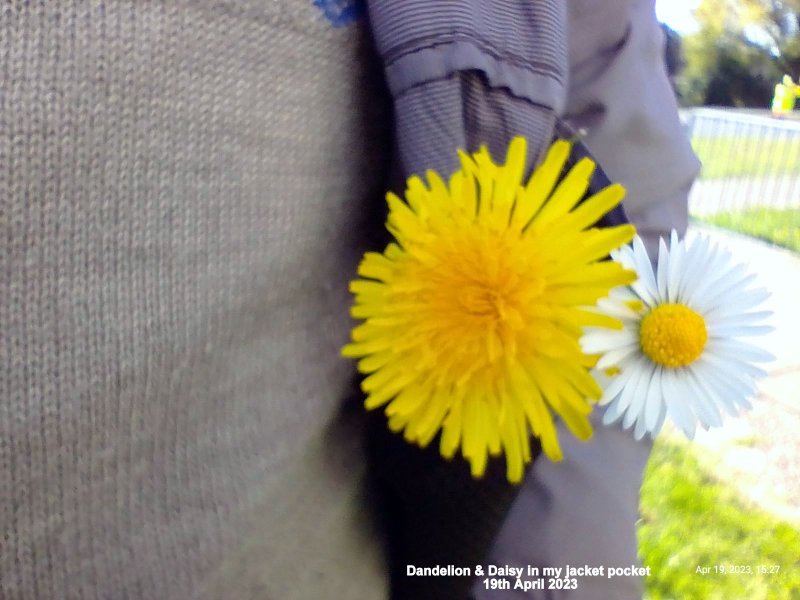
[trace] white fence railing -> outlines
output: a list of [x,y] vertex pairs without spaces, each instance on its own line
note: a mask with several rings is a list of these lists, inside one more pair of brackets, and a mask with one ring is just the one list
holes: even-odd
[[800,118],[777,119],[766,111],[702,108],[684,110],[681,116],[693,146],[703,162],[703,170],[690,195],[689,206],[691,215],[700,217],[723,212],[735,212],[760,207],[800,209]]

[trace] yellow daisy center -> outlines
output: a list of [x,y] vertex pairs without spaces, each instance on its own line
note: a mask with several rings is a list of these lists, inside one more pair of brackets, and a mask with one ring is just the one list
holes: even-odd
[[687,306],[680,304],[663,304],[656,307],[643,318],[640,325],[640,342],[643,353],[657,364],[671,368],[684,367],[694,362],[701,354],[707,342],[708,335],[705,321],[702,316]]

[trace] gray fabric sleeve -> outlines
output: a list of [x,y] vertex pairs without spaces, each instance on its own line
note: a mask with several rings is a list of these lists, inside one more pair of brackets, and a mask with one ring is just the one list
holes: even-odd
[[496,160],[503,159],[510,136],[523,134],[532,144],[529,159],[531,165],[552,133],[556,114],[564,108],[567,64],[564,32],[567,8],[561,2],[549,1],[532,3],[526,0],[506,0],[489,3],[475,1],[373,0],[368,3],[370,19],[377,49],[383,61],[388,85],[394,98],[395,132],[398,153],[397,168],[403,177],[433,168],[447,177],[457,166],[456,148],[474,150],[485,143]]
[[651,254],[656,250],[658,238],[674,228],[683,234],[688,222],[687,202],[689,190],[699,171],[700,164],[693,152],[679,120],[676,100],[667,76],[664,60],[664,37],[654,12],[654,0],[570,0],[569,6],[570,48],[570,83],[566,117],[573,125],[587,128],[586,145],[612,179],[623,184],[628,189],[624,203],[628,216],[644,239]]
[[505,90],[491,87],[483,73],[474,70],[452,74],[444,78],[428,82],[410,89],[395,99],[395,126],[398,166],[404,177],[413,174],[422,174],[428,169],[433,169],[446,177],[458,167],[456,149],[460,148],[475,152],[481,144],[486,144],[495,160],[504,160],[508,141],[515,135],[522,135],[529,141],[528,166],[532,166],[551,137],[555,123],[555,115],[552,110],[513,96]]
[[462,71],[479,70],[486,75],[491,86],[507,88],[516,96],[560,112],[563,107],[566,75],[564,28],[566,15],[562,3],[553,1],[505,0],[486,2],[474,0],[370,0],[369,5],[371,23],[378,50],[384,60],[388,85],[394,96],[399,96],[412,87]]

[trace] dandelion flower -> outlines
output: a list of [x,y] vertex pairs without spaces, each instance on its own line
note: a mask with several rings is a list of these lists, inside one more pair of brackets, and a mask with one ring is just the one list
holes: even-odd
[[435,172],[427,171],[427,187],[418,176],[408,179],[405,201],[389,193],[387,227],[396,240],[381,253],[366,253],[350,288],[356,299],[351,315],[365,322],[352,330],[352,342],[343,348],[343,356],[357,358],[368,410],[384,406],[390,428],[425,448],[441,430],[440,453],[450,459],[460,447],[476,478],[484,473],[489,455],[505,454],[508,480],[518,483],[531,456],[530,435],[538,437],[547,456],[557,461],[561,456],[552,414],[557,412],[576,436],[585,440],[592,434],[587,415],[602,392],[589,371],[594,359],[582,353],[579,342],[583,326],[622,326],[617,320],[586,309],[615,287],[631,282],[636,275],[604,257],[635,235],[631,225],[599,229],[592,226],[622,199],[624,188],[613,184],[580,204],[595,165],[584,158],[558,183],[570,150],[568,142],[557,141],[527,183],[522,182],[526,151],[525,139],[517,137],[511,142],[505,165],[494,164],[485,148],[471,156],[460,152],[461,167],[446,185]]
[[692,243],[678,240],[677,232],[672,231],[669,251],[662,238],[655,273],[640,238],[611,256],[622,264],[637,271],[640,278],[627,288],[612,292],[612,298],[598,303],[603,311],[622,320],[624,326],[621,331],[592,330],[581,340],[585,352],[603,354],[596,366],[598,370],[609,370],[611,377],[597,377],[605,391],[599,404],[608,406],[603,419],[606,424],[621,420],[626,429],[634,426],[635,437],[640,440],[646,432],[655,438],[667,416],[692,440],[698,423],[706,429],[722,424],[722,409],[735,416],[741,408],[750,408],[749,397],[755,392],[756,381],[766,373],[755,364],[772,360],[771,354],[742,339],[767,333],[771,328],[760,323],[771,313],[756,309],[769,295],[764,289],[751,286],[755,276],[747,273],[743,265],[734,264],[730,253],[713,245],[704,236],[696,237]]

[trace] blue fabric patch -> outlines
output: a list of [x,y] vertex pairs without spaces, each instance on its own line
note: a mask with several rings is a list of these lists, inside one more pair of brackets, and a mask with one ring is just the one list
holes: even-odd
[[327,19],[336,27],[342,27],[360,18],[365,12],[366,5],[365,0],[314,0],[314,5],[321,9],[324,13]]

